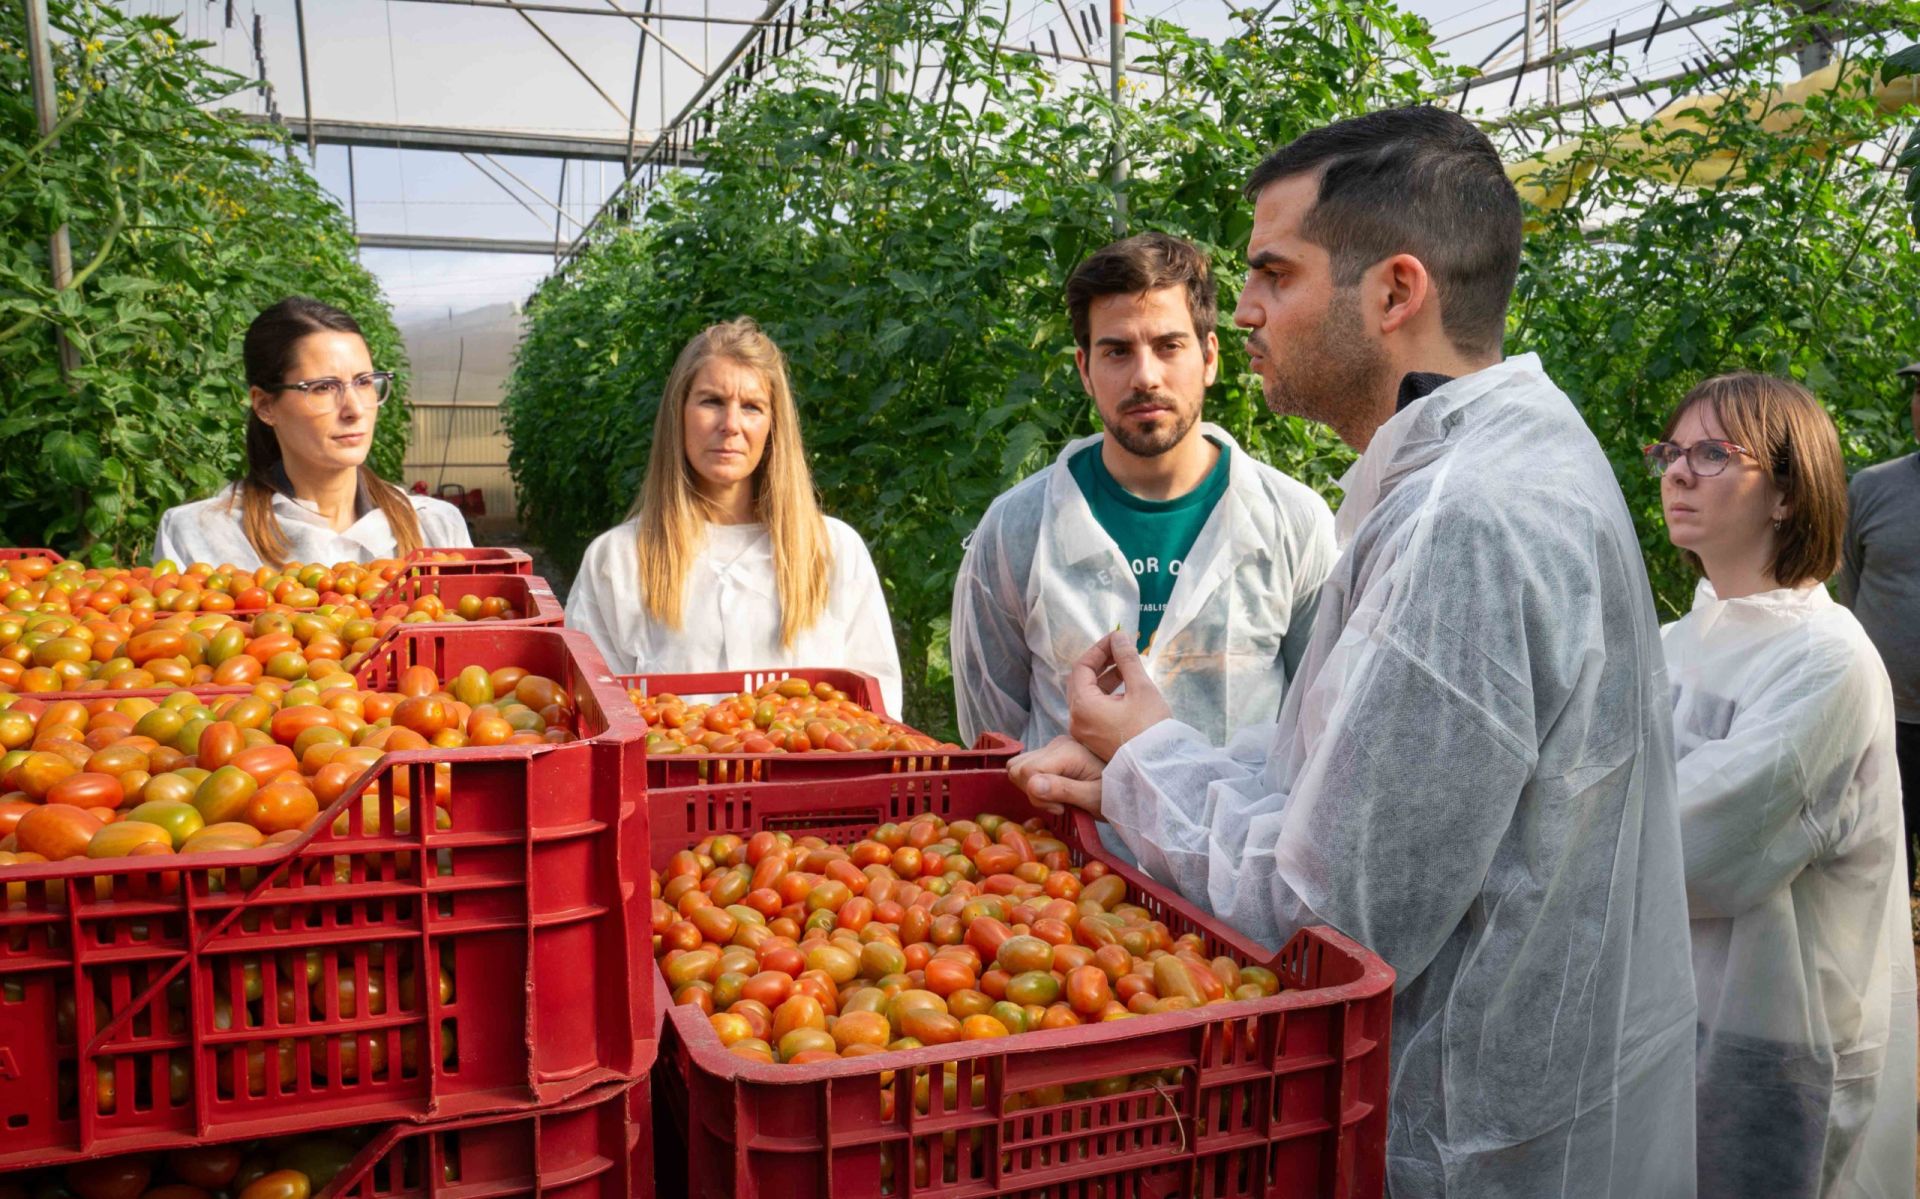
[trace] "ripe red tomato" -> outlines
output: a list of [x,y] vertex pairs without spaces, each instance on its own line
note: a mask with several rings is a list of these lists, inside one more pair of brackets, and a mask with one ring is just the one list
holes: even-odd
[[68,1167],[65,1173],[66,1183],[80,1199],[138,1199],[146,1191],[152,1172],[150,1161],[143,1156],[135,1155],[77,1163]]
[[174,1151],[167,1159],[168,1170],[182,1183],[210,1190],[222,1189],[233,1179],[239,1169],[243,1155],[240,1148],[229,1145],[198,1147]]
[[85,809],[63,804],[46,805],[24,815],[15,827],[15,836],[21,851],[40,854],[51,862],[84,855],[91,838],[104,826],[100,820]]
[[66,804],[81,808],[105,807],[116,808],[125,800],[125,793],[119,778],[109,774],[93,772],[79,772],[66,777],[49,789],[46,798],[47,804]]

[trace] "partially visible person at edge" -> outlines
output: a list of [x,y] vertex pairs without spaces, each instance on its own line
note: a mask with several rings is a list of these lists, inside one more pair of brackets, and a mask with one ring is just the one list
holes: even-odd
[[155,562],[229,564],[247,570],[296,562],[330,564],[402,557],[420,547],[468,547],[472,542],[460,510],[436,498],[409,494],[379,477],[366,465],[378,412],[391,390],[392,372],[376,369],[360,327],[350,314],[311,298],[288,297],[260,313],[246,331],[242,350],[251,408],[247,423],[244,475],[214,497],[168,509],[161,518],[154,548]]
[[1315,492],[1248,455],[1225,430],[1203,420],[1204,398],[1218,371],[1217,285],[1206,255],[1191,243],[1163,233],[1147,233],[1102,247],[1077,267],[1065,288],[1080,379],[1105,429],[1067,444],[1052,466],[997,497],[970,538],[954,590],[951,644],[958,718],[964,741],[994,729],[1038,746],[1067,730],[1066,683],[1073,665],[1092,645],[1117,628],[1136,640],[1147,670],[1191,724],[1216,745],[1241,726],[1273,721],[1308,639],[1320,586],[1335,558],[1332,514]]
[[[1896,722],[1897,759],[1903,793],[1904,830],[1909,857],[1909,891],[1916,881],[1912,838],[1920,833],[1920,452],[1861,470],[1849,485],[1850,514],[1842,549],[1842,565],[1835,581],[1839,602],[1852,610],[1881,656],[1892,682]],[[1920,362],[1911,363],[1896,374],[1912,387],[1911,416],[1916,441],[1920,441]]]
[[596,537],[585,553],[566,605],[567,625],[587,631],[616,673],[740,670],[787,666],[845,666],[878,676],[889,717],[901,716],[902,676],[882,586],[866,546],[854,529],[821,513],[805,453],[785,359],[778,347],[750,318],[742,318],[710,326],[684,346],[669,374],[655,420],[648,470],[627,522]]
[[1152,874],[1269,946],[1307,925],[1328,924],[1378,953],[1397,971],[1386,1153],[1387,1190],[1392,1197],[1669,1199],[1694,1193],[1694,1002],[1674,778],[1669,695],[1650,590],[1633,524],[1609,463],[1577,411],[1530,354],[1502,360],[1505,315],[1522,248],[1522,207],[1487,136],[1444,108],[1406,108],[1357,117],[1304,135],[1263,162],[1251,177],[1250,276],[1236,313],[1273,409],[1326,423],[1360,453],[1336,519],[1343,552],[1323,590],[1315,630],[1277,725],[1245,732],[1222,751],[1175,717],[1126,637],[1109,637],[1080,661],[1070,684],[1071,735],[1016,760],[1011,773],[1040,803],[1070,803],[1104,815]]
[[1703,572],[1692,610],[1662,632],[1674,699],[1673,725],[1699,1018],[1697,1108],[1699,1195],[1716,1199],[1774,1195],[1913,1199],[1915,1183],[1915,982],[1890,683],[1878,656],[1855,617],[1832,600],[1823,583],[1837,566],[1846,519],[1846,481],[1837,431],[1814,397],[1796,383],[1737,373],[1706,381],[1687,394],[1646,456],[1660,483],[1669,536]]

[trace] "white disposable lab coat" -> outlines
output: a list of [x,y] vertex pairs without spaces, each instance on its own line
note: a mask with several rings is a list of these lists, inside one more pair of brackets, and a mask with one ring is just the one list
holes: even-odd
[[[169,509],[161,517],[153,554],[154,561],[169,560],[182,567],[194,562],[234,565],[251,571],[264,564],[245,535],[239,485],[234,484],[210,498]],[[275,491],[271,498],[272,510],[290,546],[290,561],[330,565],[342,562],[365,562],[398,556],[397,541],[384,513],[373,505],[344,531],[335,531],[312,504]],[[463,549],[473,544],[459,509],[437,498],[407,493],[420,523],[423,546]]]
[[1690,613],[1663,632],[1674,693],[1673,720],[1700,1026],[1698,1057],[1699,1182],[1701,1196],[1913,1197],[1915,1177],[1915,974],[1905,882],[1907,875],[1891,688],[1882,662],[1856,619],[1818,584],[1723,601],[1703,580]]
[[664,628],[650,614],[639,591],[636,523],[629,521],[602,534],[588,547],[567,599],[567,626],[588,632],[615,673],[703,672],[801,666],[852,668],[878,677],[889,716],[899,720],[902,707],[902,674],[881,582],[866,546],[854,530],[838,519],[826,518],[832,563],[827,604],[818,621],[798,634],[790,647],[780,643],[781,612],[770,536],[763,524],[705,526],[705,540],[687,573],[680,629]]
[[[1051,467],[996,498],[970,539],[956,582],[951,625],[951,651],[959,725],[969,744],[981,731],[1000,731],[1037,748],[1068,729],[1066,684],[1073,665],[1097,641],[1118,629],[1138,629],[1140,588],[1130,565],[1097,520],[1068,466],[1071,457],[1101,440],[1097,434],[1068,444]],[[1332,516],[1324,500],[1304,485],[1253,459],[1217,426],[1203,425],[1204,434],[1229,447],[1228,484],[1184,562],[1143,663],[1177,713],[1217,745],[1239,727],[1272,722],[1310,635],[1320,588],[1335,558]]]
[[1145,866],[1256,939],[1278,945],[1302,926],[1326,922],[1378,953],[1397,970],[1387,1151],[1390,1195],[1469,1199],[1648,1198],[1692,1195],[1694,1006],[1673,772],[1670,705],[1651,597],[1633,526],[1606,458],[1570,403],[1528,354],[1446,384],[1388,420],[1346,478],[1337,525],[1343,553],[1323,591],[1316,629],[1277,726],[1244,732],[1223,752],[1180,723],[1166,720],[1122,747],[1104,773],[1104,812]]

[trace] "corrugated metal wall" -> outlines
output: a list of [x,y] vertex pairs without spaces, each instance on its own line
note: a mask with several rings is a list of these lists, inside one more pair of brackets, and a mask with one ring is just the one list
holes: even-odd
[[427,403],[410,405],[411,437],[403,469],[404,485],[410,488],[417,480],[426,482],[429,493],[438,495],[442,484],[458,484],[470,491],[481,488],[489,517],[512,517],[516,511],[512,480],[507,466],[509,446],[497,405]]

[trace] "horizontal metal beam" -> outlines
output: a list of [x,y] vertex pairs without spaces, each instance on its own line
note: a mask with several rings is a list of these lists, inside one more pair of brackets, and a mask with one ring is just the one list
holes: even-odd
[[[365,147],[394,148],[620,162],[627,161],[628,144],[625,136],[502,131],[457,127],[406,125],[318,118],[312,124],[315,140],[322,144]],[[261,114],[242,114],[245,122],[263,126],[277,123]],[[644,139],[635,144],[641,154],[652,144]]]
[[541,255],[550,258],[566,248],[567,243],[528,239],[512,239],[433,235],[419,235],[369,232],[363,230],[356,235],[361,248],[421,251],[481,252]]
[[612,4],[607,8],[589,8],[572,5],[534,2],[530,0],[407,0],[407,2],[456,6],[460,7],[581,16],[641,19],[651,22],[668,21],[719,26],[764,26],[776,23],[767,19],[734,18],[687,14],[669,14],[657,11],[629,10]]

